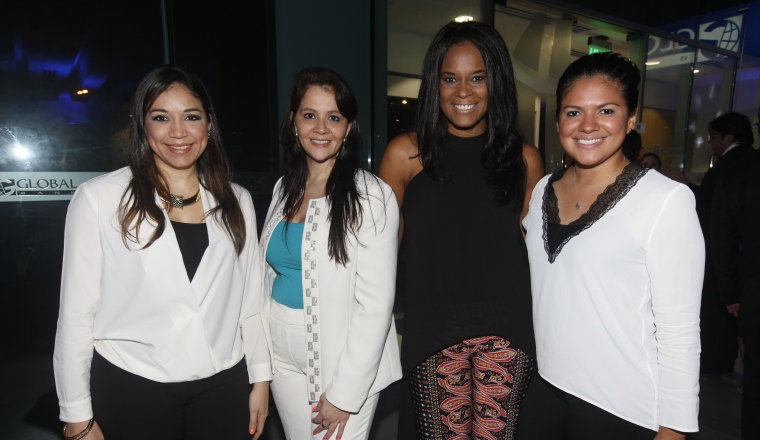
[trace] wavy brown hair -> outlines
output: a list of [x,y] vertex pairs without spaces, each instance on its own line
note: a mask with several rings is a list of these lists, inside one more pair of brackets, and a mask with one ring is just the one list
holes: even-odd
[[351,126],[348,132],[341,152],[335,159],[335,163],[326,183],[325,194],[330,207],[328,215],[330,226],[328,242],[328,253],[331,259],[337,263],[345,266],[349,259],[346,241],[350,233],[355,237],[362,221],[362,212],[361,201],[366,195],[359,192],[355,178],[358,168],[358,153],[361,146],[361,135],[357,121],[358,105],[353,91],[345,79],[330,69],[319,67],[303,68],[296,76],[281,129],[280,141],[284,151],[284,173],[280,197],[284,199],[283,213],[287,219],[294,215],[303,201],[303,194],[308,176],[308,161],[307,156],[295,135],[295,124],[294,120],[306,92],[313,87],[319,87],[333,93],[339,112]]
[[147,221],[156,225],[155,230],[143,247],[148,248],[163,234],[166,224],[164,213],[155,200],[156,193],[167,201],[171,197],[167,182],[156,164],[153,152],[148,142],[145,124],[146,114],[159,96],[173,86],[182,87],[201,101],[204,111],[211,122],[211,128],[207,146],[196,165],[200,182],[212,195],[217,203],[216,207],[207,212],[206,216],[217,216],[233,242],[238,255],[242,252],[246,237],[246,227],[243,214],[230,182],[232,174],[230,163],[222,144],[215,111],[209,94],[200,79],[188,69],[178,66],[168,65],[154,69],[143,78],[136,90],[132,106],[129,143],[125,151],[125,160],[131,171],[132,177],[121,198],[118,215],[123,240],[126,246],[128,241],[139,243],[140,227]]

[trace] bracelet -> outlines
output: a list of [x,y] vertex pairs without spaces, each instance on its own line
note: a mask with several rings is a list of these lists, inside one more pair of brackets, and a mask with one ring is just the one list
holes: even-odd
[[67,435],[67,426],[68,425],[64,424],[63,431],[63,435],[66,440],[80,440],[90,433],[94,425],[94,418],[90,419],[86,427],[83,431],[78,434],[71,436]]

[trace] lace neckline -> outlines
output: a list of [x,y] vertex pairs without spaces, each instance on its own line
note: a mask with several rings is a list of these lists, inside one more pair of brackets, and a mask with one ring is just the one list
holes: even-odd
[[552,174],[548,181],[544,190],[542,207],[543,221],[543,236],[544,246],[550,263],[554,262],[564,246],[573,238],[590,227],[612,209],[650,169],[633,162],[627,165],[611,184],[607,186],[591,205],[588,211],[567,225],[561,225],[559,215],[558,201],[552,184],[559,180],[568,169],[563,169]]

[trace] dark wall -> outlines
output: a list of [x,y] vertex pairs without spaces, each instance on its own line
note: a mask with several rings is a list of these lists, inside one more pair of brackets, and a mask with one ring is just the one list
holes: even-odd
[[[372,159],[373,132],[378,131],[375,113],[385,113],[385,97],[378,101],[374,86],[379,82],[384,87],[386,80],[384,74],[381,81],[377,80],[376,57],[374,41],[377,31],[384,35],[386,31],[377,27],[376,1],[337,0],[329,3],[329,13],[325,13],[325,2],[296,0],[275,0],[278,83],[278,116],[282,121],[294,77],[301,68],[312,66],[321,66],[335,70],[347,80],[355,92],[359,106],[359,125],[362,132],[363,146],[360,156],[364,167],[372,169]],[[388,8],[382,0],[379,5]],[[381,53],[383,60],[387,54]]]

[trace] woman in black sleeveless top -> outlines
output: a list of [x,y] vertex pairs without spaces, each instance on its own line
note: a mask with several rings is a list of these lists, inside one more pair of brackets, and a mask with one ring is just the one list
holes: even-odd
[[390,142],[380,167],[380,176],[393,187],[403,211],[402,231],[406,278],[405,325],[403,336],[402,361],[409,391],[402,391],[399,438],[492,437],[502,439],[514,439],[518,419],[535,361],[529,271],[525,244],[519,224],[534,184],[543,174],[540,156],[535,147],[523,144],[517,125],[517,104],[511,61],[502,37],[491,27],[478,23],[452,23],[441,29],[432,42],[425,59],[414,133],[403,134]]

